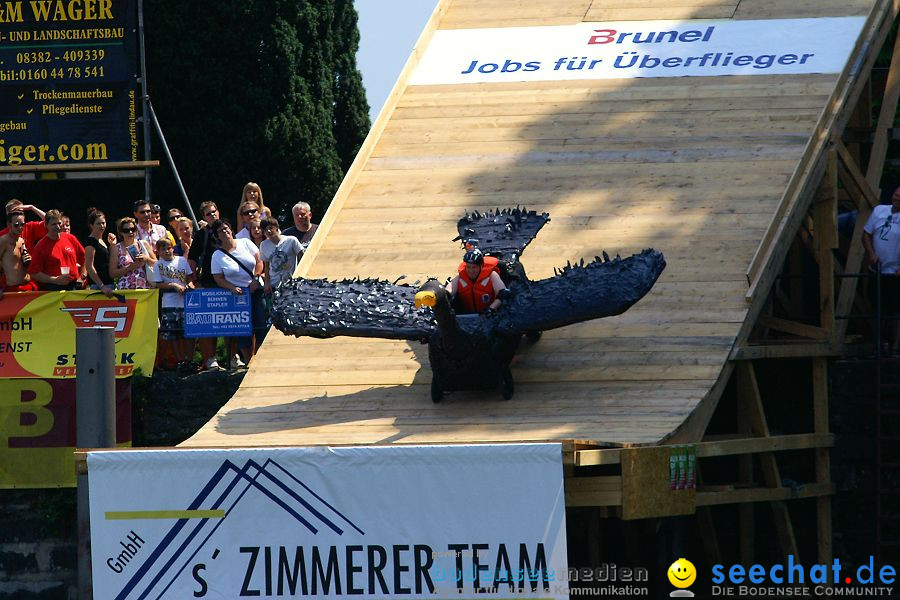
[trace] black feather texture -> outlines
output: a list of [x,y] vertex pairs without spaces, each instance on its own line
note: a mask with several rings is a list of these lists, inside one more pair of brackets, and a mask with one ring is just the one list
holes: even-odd
[[526,247],[536,236],[540,230],[550,219],[549,214],[530,211],[523,207],[503,209],[494,209],[484,213],[476,211],[469,213],[458,221],[457,226],[458,236],[452,241],[462,241],[477,240],[477,245],[484,253],[508,262],[516,262]]

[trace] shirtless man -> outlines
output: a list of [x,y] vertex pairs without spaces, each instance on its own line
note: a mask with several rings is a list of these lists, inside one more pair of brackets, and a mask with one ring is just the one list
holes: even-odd
[[0,266],[6,281],[6,287],[0,291],[0,298],[4,292],[34,291],[38,289],[26,271],[31,258],[25,247],[25,240],[19,235],[25,225],[24,213],[20,211],[14,211],[6,216],[8,231],[0,237]]

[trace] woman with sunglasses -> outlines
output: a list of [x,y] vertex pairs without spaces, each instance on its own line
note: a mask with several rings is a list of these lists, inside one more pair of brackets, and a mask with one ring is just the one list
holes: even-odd
[[166,218],[167,229],[167,233],[175,248],[176,257],[178,254],[178,243],[177,224],[177,220],[184,217],[184,215],[180,209],[172,208],[168,210]]
[[[90,233],[84,244],[85,250],[85,266],[90,288],[102,291],[107,297],[112,296],[115,285],[113,280],[109,273],[109,249],[105,233],[107,223],[105,214],[93,207],[88,209],[88,224],[90,228]],[[113,235],[111,243],[116,243]]]
[[260,219],[261,210],[259,205],[256,201],[246,200],[240,203],[238,210],[238,218],[239,230],[236,232],[235,239],[251,239],[250,229],[250,224],[255,220]]
[[[230,225],[226,220],[217,220],[209,226],[218,241],[218,249],[214,252],[211,263],[211,268],[214,280],[219,287],[230,290],[237,295],[249,294],[251,299],[251,317],[253,324],[254,338],[231,338],[232,349],[230,351],[232,369],[244,367],[254,353],[254,339],[258,331],[264,330],[265,322],[264,299],[258,277],[264,271],[258,248],[249,239],[236,239],[233,235]],[[238,354],[232,347],[237,344]]]
[[109,265],[109,272],[111,276],[117,279],[116,289],[150,289],[146,267],[152,267],[156,260],[154,252],[146,241],[136,239],[137,224],[134,218],[127,217],[117,220],[117,229],[121,241],[114,246],[115,252],[110,252]]

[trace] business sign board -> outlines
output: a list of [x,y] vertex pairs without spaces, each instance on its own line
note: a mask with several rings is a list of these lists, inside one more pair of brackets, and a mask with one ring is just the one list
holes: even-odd
[[185,338],[214,337],[252,336],[251,303],[249,293],[238,295],[229,290],[218,288],[201,288],[185,292]]
[[560,26],[447,30],[437,30],[409,82],[414,85],[661,77],[837,73],[842,71],[865,22],[865,17],[759,20],[595,22]]
[[153,374],[158,326],[157,290],[134,290],[118,291],[116,297],[108,298],[99,291],[86,291],[9,293],[0,298],[0,378],[75,379],[77,371],[75,360],[75,329],[85,327],[112,327],[115,333],[115,377],[120,378],[129,377],[138,367],[147,375]]
[[136,0],[14,0],[0,2],[0,166],[54,165],[64,169],[67,164],[138,161],[137,110],[138,99],[137,20]]
[[[74,452],[76,445],[76,381],[72,379],[0,379],[0,489],[25,488],[75,487],[76,483]],[[131,422],[131,378],[116,380],[116,443],[120,446],[130,445],[132,439]]]
[[499,445],[128,451],[91,452],[88,456],[94,597],[98,599],[288,597],[343,598],[568,598],[568,588],[559,580],[567,568],[564,498],[560,444],[509,444]]

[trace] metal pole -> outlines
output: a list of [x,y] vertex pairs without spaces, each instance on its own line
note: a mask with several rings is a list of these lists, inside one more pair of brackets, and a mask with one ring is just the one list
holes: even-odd
[[[149,90],[147,82],[147,71],[146,66],[144,28],[143,5],[143,0],[137,0],[138,33],[140,60],[140,79],[142,92],[143,108],[144,156],[144,160],[151,160],[152,149],[151,136],[151,131],[149,119]],[[151,204],[151,169],[145,168],[144,182],[145,186],[144,199]]]
[[176,167],[153,107],[149,97],[147,99],[147,105],[149,109],[149,113],[152,123],[161,143],[164,154],[172,171],[179,190],[191,219],[194,223],[195,229],[199,229],[197,223],[197,219],[192,209],[186,192]]
[[[114,448],[116,443],[115,384],[115,348],[114,329],[106,327],[76,328],[76,362],[78,366],[76,376],[76,444],[78,448]],[[78,474],[77,479],[77,511],[78,529],[77,552],[78,582],[78,598],[83,600],[92,598],[91,546],[88,478],[87,474]]]

